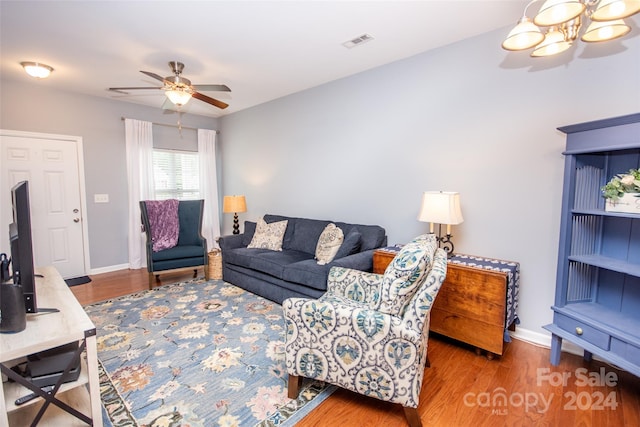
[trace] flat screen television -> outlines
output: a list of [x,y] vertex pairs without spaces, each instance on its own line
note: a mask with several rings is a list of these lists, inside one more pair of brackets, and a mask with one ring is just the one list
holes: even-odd
[[9,231],[11,254],[12,275],[14,284],[21,285],[24,296],[26,313],[34,313],[38,312],[36,297],[36,291],[32,237],[31,220],[29,197],[29,186],[28,181],[21,181],[14,186],[11,191],[12,198],[13,218],[13,222],[9,226]]

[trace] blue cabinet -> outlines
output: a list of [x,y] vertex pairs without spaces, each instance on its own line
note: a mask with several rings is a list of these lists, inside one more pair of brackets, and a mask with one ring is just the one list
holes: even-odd
[[543,327],[552,333],[551,363],[556,366],[560,361],[562,339],[567,340],[584,349],[584,356],[587,361],[594,355],[640,377],[640,214],[606,212],[600,189],[612,176],[640,167],[640,114],[625,116],[562,127],[558,129],[566,134],[565,166],[555,303],[552,307],[553,323]]

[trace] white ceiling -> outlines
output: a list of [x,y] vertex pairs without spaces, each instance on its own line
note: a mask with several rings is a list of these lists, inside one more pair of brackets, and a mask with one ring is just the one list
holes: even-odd
[[[0,5],[0,23],[1,73],[6,80],[29,80],[19,64],[23,61],[37,61],[53,66],[55,71],[49,78],[35,83],[56,89],[160,107],[165,99],[161,91],[136,91],[127,97],[107,91],[108,87],[135,86],[158,86],[158,82],[142,74],[140,69],[164,76],[172,75],[166,62],[176,60],[185,63],[183,75],[195,84],[225,84],[231,88],[232,93],[204,92],[231,105],[224,111],[194,99],[184,107],[186,112],[216,117],[238,111],[293,93],[515,23],[522,14],[528,0],[488,1],[482,0],[460,1],[192,1],[1,1]],[[349,50],[341,44],[365,33],[370,34],[375,39]]]

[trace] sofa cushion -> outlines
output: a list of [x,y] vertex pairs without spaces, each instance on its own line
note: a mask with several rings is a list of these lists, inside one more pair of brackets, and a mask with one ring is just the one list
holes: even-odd
[[183,200],[179,202],[178,208],[179,224],[180,222],[179,231],[178,246],[187,245],[202,245],[203,237],[201,234],[200,226],[203,220],[203,200]]
[[261,218],[257,223],[255,232],[248,248],[259,248],[277,251],[282,251],[282,244],[288,221],[280,221],[268,224]]
[[339,259],[352,254],[359,252],[360,248],[361,240],[361,234],[357,231],[353,230],[346,235],[334,258],[335,259]]
[[287,251],[268,251],[257,254],[250,259],[250,268],[270,275],[283,280],[283,272],[286,266],[296,263],[300,261],[309,259],[310,255],[303,252],[289,250]]
[[384,228],[376,225],[370,225],[350,224],[342,222],[336,222],[336,225],[341,228],[346,236],[353,231],[358,231],[361,235],[360,247],[359,251],[364,251],[378,248],[384,246],[386,243],[386,233]]
[[297,218],[294,223],[292,239],[289,245],[289,249],[305,252],[314,255],[319,237],[330,221],[326,221],[301,218]]
[[392,315],[401,315],[415,293],[422,283],[431,267],[437,244],[433,234],[428,234],[417,237],[403,247],[386,268],[382,281],[379,311]]
[[250,244],[256,229],[256,222],[249,221],[245,221],[244,224],[244,231],[242,235],[242,245],[246,247]]
[[[288,224],[283,241],[283,250],[291,249],[302,250],[311,254],[314,254],[317,239],[326,225],[333,222],[343,231],[345,237],[352,231],[360,232],[361,236],[359,252],[374,249],[385,246],[387,242],[385,229],[377,225],[348,224],[350,223],[323,220],[318,220],[270,214],[265,214],[264,219],[267,223],[288,220]],[[305,224],[311,225],[315,231],[305,238],[304,233],[294,237],[296,230],[301,230]],[[298,222],[301,222],[301,227],[297,227]],[[305,245],[305,241],[309,244]]]
[[264,253],[273,253],[275,252],[267,249],[265,249],[234,248],[236,249],[230,249],[222,251],[223,262],[230,264],[248,268],[251,268],[251,262],[253,258],[259,254]]
[[315,258],[318,264],[324,265],[332,261],[342,244],[344,239],[343,231],[334,224],[330,223],[325,228],[319,237],[316,247],[315,254]]
[[319,265],[314,259],[310,259],[291,264],[285,267],[282,278],[287,281],[320,290],[326,290],[328,273],[331,265]]
[[152,252],[152,258],[153,262],[160,261],[176,259],[192,258],[194,257],[203,256],[204,250],[202,246],[176,246],[157,252]]

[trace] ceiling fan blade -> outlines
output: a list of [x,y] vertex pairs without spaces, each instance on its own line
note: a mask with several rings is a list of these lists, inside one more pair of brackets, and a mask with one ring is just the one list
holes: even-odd
[[194,91],[192,95],[195,98],[212,105],[217,107],[221,109],[224,109],[228,107],[228,104],[225,103],[215,99]]
[[231,90],[228,86],[221,84],[204,84],[202,85],[192,85],[193,90],[200,91],[212,91],[231,92]]
[[116,87],[112,88],[108,88],[109,91],[112,91],[125,94],[129,94],[128,93],[127,91],[132,90],[138,90],[155,89],[153,90],[164,89],[161,87]]
[[162,77],[154,73],[146,71],[141,71],[143,70],[139,71],[144,74],[160,81],[164,83],[169,83]]

